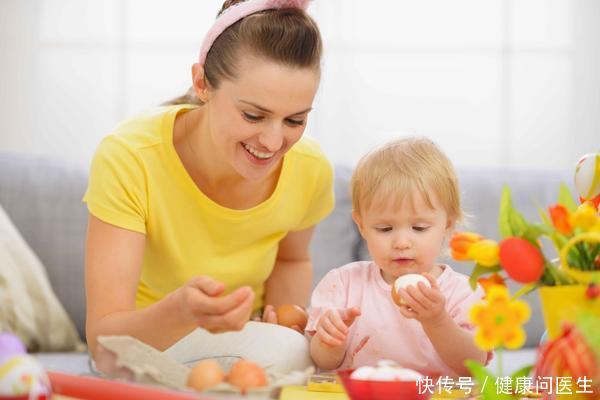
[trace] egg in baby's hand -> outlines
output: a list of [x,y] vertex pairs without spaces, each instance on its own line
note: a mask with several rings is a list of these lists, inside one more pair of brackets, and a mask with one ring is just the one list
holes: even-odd
[[423,282],[427,287],[431,287],[430,282],[423,275],[415,274],[408,274],[398,277],[392,286],[391,294],[394,302],[399,306],[407,305],[399,294],[399,290],[404,288],[405,289],[409,286],[413,286],[417,287],[419,282]]
[[212,359],[206,359],[208,360],[203,360],[194,365],[188,376],[187,382],[187,386],[196,390],[202,391],[215,386],[223,382],[225,378],[224,370],[218,362]]

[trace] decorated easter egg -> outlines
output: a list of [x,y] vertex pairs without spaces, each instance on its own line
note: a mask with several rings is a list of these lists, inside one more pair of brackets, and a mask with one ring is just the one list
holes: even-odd
[[23,397],[28,399],[43,400],[49,399],[51,394],[49,379],[45,371],[38,361],[33,357],[26,354],[20,354],[5,358],[0,363],[0,397],[17,398]]
[[0,365],[4,359],[11,358],[15,355],[21,355],[26,354],[26,350],[24,345],[16,335],[6,332],[2,332],[4,333],[0,333]]
[[600,195],[600,153],[589,153],[580,158],[576,166],[575,173],[575,185],[579,195],[584,200],[591,200]]

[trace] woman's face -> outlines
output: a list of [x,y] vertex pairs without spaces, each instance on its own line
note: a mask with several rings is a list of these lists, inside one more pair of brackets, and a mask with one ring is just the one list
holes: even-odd
[[319,83],[319,72],[311,68],[295,68],[252,57],[243,57],[238,68],[238,76],[233,80],[223,80],[217,90],[208,90],[205,115],[210,136],[217,156],[225,161],[241,177],[251,180],[259,180],[268,176],[278,167],[283,156],[302,137]]

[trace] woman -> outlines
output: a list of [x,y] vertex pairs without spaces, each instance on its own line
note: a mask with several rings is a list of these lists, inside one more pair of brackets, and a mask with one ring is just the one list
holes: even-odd
[[198,62],[192,66],[194,104],[179,100],[124,122],[100,144],[92,163],[88,189],[84,198],[90,212],[86,255],[87,337],[92,357],[96,352],[96,338],[100,335],[130,335],[162,351],[199,328],[204,342],[214,333],[242,330],[250,318],[264,309],[263,321],[276,322],[273,306],[288,303],[306,305],[312,278],[309,244],[315,224],[326,216],[333,208],[332,169],[315,142],[302,137],[320,78],[321,37],[316,24],[304,11],[308,1],[285,1],[250,0],[227,1],[205,39]]

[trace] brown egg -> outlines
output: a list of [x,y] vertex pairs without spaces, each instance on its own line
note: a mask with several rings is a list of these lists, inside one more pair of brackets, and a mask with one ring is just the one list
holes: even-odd
[[299,306],[292,304],[285,304],[280,306],[276,310],[277,320],[279,325],[285,326],[291,328],[296,325],[303,331],[307,324],[308,316],[305,310]]
[[222,368],[218,362],[210,359],[200,361],[193,367],[188,376],[187,382],[187,386],[196,390],[201,391],[212,387],[224,381],[225,374]]
[[267,378],[263,369],[257,364],[248,360],[242,359],[233,364],[227,376],[227,382],[239,388],[242,393],[246,393],[247,390],[251,388],[266,386],[267,384]]

